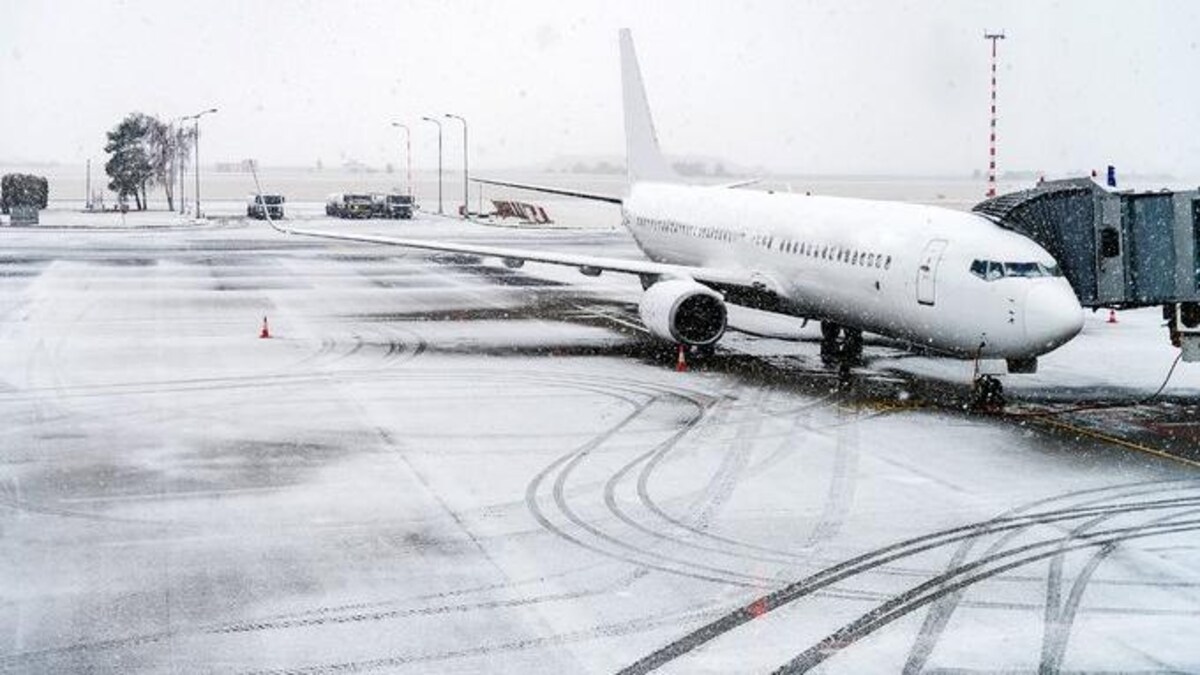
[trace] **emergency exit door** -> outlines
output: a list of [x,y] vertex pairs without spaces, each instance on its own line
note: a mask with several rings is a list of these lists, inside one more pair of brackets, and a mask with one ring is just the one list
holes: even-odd
[[933,306],[936,301],[936,282],[937,272],[945,249],[947,245],[947,240],[937,239],[929,241],[922,254],[917,277],[917,300],[919,304]]

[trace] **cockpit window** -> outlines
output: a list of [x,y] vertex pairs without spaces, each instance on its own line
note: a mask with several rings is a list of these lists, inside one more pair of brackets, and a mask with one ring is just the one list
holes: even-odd
[[1003,264],[1005,276],[1018,277],[1032,277],[1041,276],[1041,267],[1036,263],[1011,263],[1007,262]]
[[1004,276],[1003,264],[989,260],[988,265],[988,270],[985,279],[990,281],[1001,278]]
[[1056,263],[1047,264],[1035,262],[999,262],[975,259],[971,264],[970,269],[971,273],[987,281],[1009,277],[1035,278],[1046,277],[1059,277],[1063,275]]

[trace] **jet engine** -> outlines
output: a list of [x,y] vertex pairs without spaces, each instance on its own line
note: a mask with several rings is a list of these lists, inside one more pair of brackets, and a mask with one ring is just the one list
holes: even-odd
[[713,290],[689,279],[675,279],[657,282],[646,290],[639,304],[639,313],[642,321],[652,334],[665,340],[692,346],[702,346],[714,344],[724,333],[727,322],[727,309],[721,296]]

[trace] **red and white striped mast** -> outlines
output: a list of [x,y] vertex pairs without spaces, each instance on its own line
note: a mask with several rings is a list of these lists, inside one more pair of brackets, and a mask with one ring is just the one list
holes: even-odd
[[997,111],[997,96],[996,92],[997,80],[997,42],[1006,38],[1003,32],[995,33],[989,33],[985,31],[984,38],[991,41],[991,102],[988,189],[986,196],[990,198],[996,196],[996,133]]

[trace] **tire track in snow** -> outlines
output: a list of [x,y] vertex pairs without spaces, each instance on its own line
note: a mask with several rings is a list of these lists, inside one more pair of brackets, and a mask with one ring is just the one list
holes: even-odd
[[[931,605],[911,649],[903,670],[908,675],[922,672],[937,643],[963,599],[964,591],[946,594]],[[1090,494],[1101,493],[1099,497],[1094,496],[1075,505],[1080,507],[1088,506],[1119,498],[1123,499],[1150,494],[1161,494],[1165,491],[1161,482],[1153,481],[1146,487],[1140,484],[1095,489],[1081,493],[1055,496],[1009,510],[1001,515],[1012,516],[1045,505]],[[970,553],[979,540],[968,540],[961,543],[946,566],[947,571],[964,565]],[[983,556],[991,555],[1000,550],[1016,537],[1028,530],[1027,528],[1011,529],[985,550]],[[1103,515],[1076,528],[1071,532],[1082,532],[1084,527],[1099,523],[1113,516]],[[1180,481],[1180,485],[1165,490],[1191,489],[1190,481]],[[1052,558],[1052,564],[1061,564],[1062,556]]]
[[[650,489],[650,482],[661,461],[662,457],[656,457],[645,465],[638,479],[637,493],[640,502],[646,507],[647,511],[671,526],[686,531],[692,535],[743,551],[742,556],[747,559],[791,565],[797,562],[811,559],[811,553],[785,549],[736,539],[715,533],[706,528],[697,527],[686,519],[673,515],[654,498]],[[783,435],[784,443],[791,438],[795,428],[801,426],[810,431],[824,431],[836,429],[849,424],[856,424],[886,413],[882,412],[873,412],[848,419],[821,425],[805,424],[803,417],[796,417],[792,427],[793,431]],[[770,465],[770,457],[761,464],[752,464],[745,472],[747,477],[756,475]],[[826,408],[826,399],[817,399],[806,408]],[[729,554],[728,549],[716,549]],[[829,405],[838,404],[831,399]],[[831,489],[837,489],[837,485],[831,485]]]
[[[263,620],[210,625],[205,627],[150,633],[126,637],[77,643],[60,647],[0,656],[0,667],[7,668],[41,662],[74,654],[126,648],[158,643],[181,635],[247,633],[278,628],[347,623],[398,618],[408,615],[434,615],[468,610],[469,604],[436,605],[402,610],[361,612],[363,602],[349,605],[320,607],[301,613],[299,617],[287,615]],[[502,372],[508,382],[516,381],[577,390],[618,398],[635,407],[642,403],[638,396],[644,397],[649,389],[636,380],[616,378],[598,383],[581,383],[570,374],[521,374],[515,376]],[[557,595],[551,594],[522,601],[502,601],[473,603],[481,610],[523,606],[562,600]],[[415,378],[408,374],[406,379],[459,380],[465,383],[478,383],[479,373],[436,373],[421,373]],[[482,586],[481,590],[509,588],[512,584],[501,583]],[[347,611],[353,614],[352,619],[330,614]],[[454,595],[450,593],[434,594],[430,598]],[[599,435],[605,438],[613,433],[611,429]],[[373,607],[378,603],[364,603]],[[544,581],[544,575],[537,580]]]
[[[804,673],[816,667],[838,652],[886,625],[944,596],[1013,569],[1071,551],[1099,547],[1103,548],[1136,539],[1200,531],[1200,518],[1173,523],[1159,522],[1085,533],[1074,537],[1070,535],[1023,545],[971,562],[940,575],[897,596],[806,649],[774,672],[779,674]],[[1189,515],[1199,513],[1199,508],[1184,512]]]
[[[585,457],[624,428],[664,395],[673,395],[694,406],[695,412],[684,424],[669,437],[652,448],[651,453],[672,447],[694,429],[703,419],[709,407],[720,399],[703,400],[673,390],[662,390],[604,435],[558,458],[535,476],[526,488],[526,502],[531,513],[542,527],[584,549],[643,568],[715,583],[735,583],[748,586],[747,581],[720,576],[730,571],[665,556],[645,547],[623,540],[603,531],[581,518],[566,500],[565,487],[567,479]],[[554,479],[551,491],[554,503],[567,520],[604,544],[600,545],[582,538],[554,524],[539,504],[538,493],[543,485],[552,475]]]
[[[894,561],[908,558],[923,552],[968,540],[1030,526],[1066,522],[1112,512],[1131,513],[1163,508],[1173,508],[1200,504],[1200,498],[1177,499],[1079,508],[1065,508],[1016,516],[1000,517],[909,538],[865,553],[805,577],[757,599],[702,626],[639,659],[619,672],[626,674],[650,672],[765,614],[809,596],[836,583],[877,569]],[[1094,493],[1102,489],[1091,489],[1072,494]],[[826,647],[833,645],[832,639]]]

